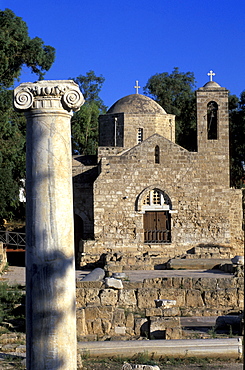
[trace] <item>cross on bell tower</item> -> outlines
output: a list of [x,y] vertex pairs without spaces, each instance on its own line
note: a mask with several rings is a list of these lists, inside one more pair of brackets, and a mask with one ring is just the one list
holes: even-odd
[[138,91],[140,87],[138,84],[138,80],[136,80],[136,86],[133,87],[136,89],[136,94],[138,94]]
[[215,74],[211,69],[209,73],[206,74],[210,77],[210,81],[213,81],[213,76],[215,76]]

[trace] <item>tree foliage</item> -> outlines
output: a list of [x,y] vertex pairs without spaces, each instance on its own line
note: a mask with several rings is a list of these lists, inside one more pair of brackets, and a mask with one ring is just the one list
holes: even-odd
[[195,80],[193,72],[180,72],[176,66],[171,74],[165,72],[156,74],[149,78],[148,82],[144,88],[144,92],[156,101],[166,110],[168,114],[174,114],[176,117],[176,142],[182,146],[189,150],[196,150],[196,104],[194,88],[195,88]]
[[49,70],[54,61],[55,55],[55,50],[53,47],[45,45],[41,39],[37,37],[31,39],[28,34],[28,29],[26,23],[21,18],[16,16],[9,8],[0,12],[0,84],[6,87],[12,86],[16,78],[20,76],[22,67],[25,65],[30,68],[32,72],[38,75],[39,79],[43,78],[45,71]]
[[88,71],[85,76],[81,75],[73,79],[79,86],[83,94],[85,99],[85,103],[78,112],[74,113],[71,123],[72,123],[72,150],[73,154],[96,154],[96,150],[98,145],[98,118],[100,114],[105,112],[106,108],[102,100],[99,96],[102,86],[105,80],[103,76],[96,76],[94,71]]
[[23,215],[23,206],[19,200],[19,189],[23,186],[22,179],[25,178],[25,119],[23,115],[14,111],[12,104],[12,88],[14,83],[21,73],[22,67],[25,65],[29,67],[33,73],[37,74],[39,79],[43,77],[44,73],[50,68],[54,60],[55,55],[55,51],[53,47],[44,45],[43,41],[38,38],[31,39],[28,35],[28,29],[26,24],[21,18],[16,16],[11,10],[7,9],[0,12],[0,225],[3,219],[17,218]]
[[243,165],[245,165],[245,91],[243,91],[240,96],[240,99],[234,95],[230,95],[229,100],[230,127],[230,147],[231,169],[231,186],[238,187],[238,188],[244,186],[245,175],[245,171]]

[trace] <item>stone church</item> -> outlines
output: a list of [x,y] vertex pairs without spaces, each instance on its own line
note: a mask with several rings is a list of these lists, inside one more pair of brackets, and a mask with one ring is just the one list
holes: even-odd
[[156,257],[164,263],[169,259],[183,254],[198,246],[219,246],[229,249],[232,255],[243,254],[242,203],[242,190],[230,188],[228,97],[228,90],[212,80],[196,91],[197,109],[197,152],[190,152],[175,143],[175,116],[167,113],[163,108],[150,98],[137,93],[124,97],[111,106],[107,113],[99,117],[99,147],[97,156],[77,156],[73,158],[74,210],[76,257],[80,266],[100,261],[108,254],[123,257],[123,264],[127,266],[139,263],[149,257]]

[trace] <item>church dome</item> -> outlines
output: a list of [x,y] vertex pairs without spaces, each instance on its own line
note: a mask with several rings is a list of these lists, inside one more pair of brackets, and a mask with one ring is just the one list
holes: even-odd
[[217,82],[213,81],[210,81],[208,82],[202,87],[207,88],[220,88],[221,87]]
[[148,97],[144,95],[138,94],[131,94],[120,99],[111,106],[107,113],[111,114],[118,113],[141,114],[162,114],[160,115],[166,114],[165,110],[157,103],[155,101]]

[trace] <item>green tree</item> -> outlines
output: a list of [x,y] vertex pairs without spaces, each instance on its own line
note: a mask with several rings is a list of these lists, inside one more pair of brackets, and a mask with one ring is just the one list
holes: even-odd
[[229,105],[230,127],[230,144],[231,172],[231,186],[238,188],[244,186],[243,182],[245,171],[243,165],[245,165],[245,91],[243,91],[240,96],[240,99],[234,95],[229,96]]
[[168,114],[174,114],[176,117],[176,142],[187,149],[193,151],[197,149],[196,134],[196,104],[194,88],[195,88],[195,80],[193,72],[180,72],[176,66],[171,74],[165,72],[156,74],[149,78],[145,87],[144,88],[144,93],[152,98],[164,108]]
[[20,76],[22,68],[25,65],[30,68],[32,72],[38,75],[39,79],[42,79],[46,71],[48,71],[54,62],[55,54],[55,50],[53,47],[45,45],[41,39],[37,37],[31,39],[28,34],[28,29],[26,24],[21,18],[16,16],[10,9],[5,9],[4,11],[0,11],[0,84],[6,87],[11,87],[16,79]]
[[73,79],[79,86],[84,96],[85,100],[85,104],[81,107],[79,111],[74,114],[71,121],[72,133],[72,150],[73,154],[82,154],[87,155],[92,154],[96,154],[96,150],[98,145],[98,116],[106,111],[106,107],[103,102],[99,95],[103,84],[105,80],[102,75],[98,76],[95,75],[94,71],[88,71],[85,76],[81,75]]
[[23,206],[19,201],[19,188],[24,185],[21,181],[25,176],[25,119],[23,115],[14,111],[12,105],[12,88],[15,81],[19,78],[23,66],[25,65],[29,67],[33,73],[37,74],[39,79],[42,79],[44,74],[51,66],[54,60],[55,54],[55,50],[53,47],[44,45],[43,41],[38,38],[31,39],[28,35],[28,29],[26,24],[21,18],[16,16],[11,10],[7,9],[0,12],[0,225],[2,222],[3,218],[8,220],[12,218],[17,218],[23,215]]

